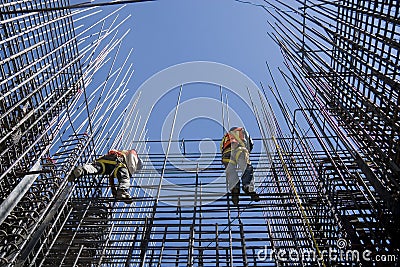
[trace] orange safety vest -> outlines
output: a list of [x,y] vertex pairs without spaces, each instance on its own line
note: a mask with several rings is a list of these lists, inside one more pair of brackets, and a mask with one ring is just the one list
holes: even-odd
[[245,146],[245,144],[247,140],[245,139],[244,132],[242,127],[238,127],[233,130],[225,134],[222,140],[220,147],[221,151],[223,151],[228,148],[230,148],[232,144],[237,144],[240,146]]

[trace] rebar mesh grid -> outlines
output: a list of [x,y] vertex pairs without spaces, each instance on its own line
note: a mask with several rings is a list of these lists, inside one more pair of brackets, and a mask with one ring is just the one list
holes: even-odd
[[[323,173],[330,193],[337,194],[337,199],[342,199],[344,203],[336,202],[341,208],[342,219],[353,243],[363,246],[379,246],[379,250],[398,249],[397,237],[399,232],[399,153],[399,77],[399,13],[400,5],[398,1],[339,1],[330,3],[326,1],[298,1],[295,5],[285,4],[285,1],[266,1],[273,6],[274,10],[265,9],[276,23],[270,23],[272,29],[271,36],[282,50],[288,70],[284,77],[300,107],[307,108],[309,122],[319,116],[325,123],[330,125],[343,144],[343,149],[348,151],[354,166],[345,166],[342,160],[333,154],[324,167],[333,170]],[[323,135],[324,130],[322,125],[315,123],[313,131]],[[351,194],[355,188],[362,188],[363,194]],[[354,168],[362,169],[362,173],[353,173]],[[317,115],[312,109],[319,110]],[[337,188],[331,192],[332,186]]]
[[[90,102],[86,94],[86,88],[97,71],[105,65],[105,59],[122,39],[116,35],[118,39],[108,43],[104,50],[104,40],[127,19],[112,28],[107,20],[118,21],[113,16],[115,12],[102,17],[98,22],[85,29],[75,28],[74,21],[84,22],[84,18],[100,12],[89,9],[75,11],[61,8],[69,5],[69,1],[1,1],[0,6],[0,117],[1,126],[0,149],[0,225],[0,265],[41,264],[63,225],[58,224],[59,220],[64,220],[71,214],[71,208],[65,205],[72,194],[84,197],[92,196],[100,193],[94,189],[85,191],[86,196],[67,184],[66,178],[71,171],[72,166],[92,158],[95,151],[92,130],[101,131],[98,126],[90,124],[104,105],[98,97],[93,114],[89,115]],[[52,9],[45,12],[29,12],[22,14],[17,10],[44,9]],[[100,119],[98,122],[104,127],[108,124]],[[105,94],[109,94],[109,87],[102,90]],[[98,23],[102,28],[98,38]],[[122,66],[121,71],[126,69]]]
[[[389,1],[382,3],[367,1],[340,1],[333,3],[328,3],[323,1],[319,4],[306,3],[298,7],[302,12],[296,16],[283,12],[278,12],[281,24],[280,28],[275,28],[274,38],[281,46],[291,63],[296,64],[298,73],[307,79],[304,92],[309,95],[317,93],[321,101],[330,108],[329,112],[337,118],[343,128],[362,151],[362,157],[366,158],[381,168],[376,168],[372,171],[375,175],[374,179],[381,183],[386,190],[393,194],[397,194],[399,190],[399,149],[398,145],[399,135],[399,122],[398,118],[399,108],[399,85],[398,64],[400,56],[398,44],[399,36],[399,26],[398,13],[400,7],[398,1]],[[323,16],[328,23],[322,24],[316,17]],[[288,23],[294,23],[290,31],[284,31]]]
[[[71,14],[69,10],[55,11],[44,14],[33,13],[25,15],[8,14],[4,11],[24,8],[65,5],[66,1],[50,1],[45,4],[34,1],[16,2],[11,1],[0,5],[0,18],[1,22],[0,31],[0,54],[1,58],[0,71],[0,110],[1,132],[0,145],[1,149],[0,160],[1,164],[0,179],[0,196],[2,204],[2,222],[0,259],[2,265],[15,256],[17,251],[27,244],[27,239],[54,202],[60,185],[63,181],[59,173],[53,171],[51,161],[47,160],[48,152],[55,134],[59,131],[59,121],[61,112],[67,109],[74,94],[83,86],[81,70],[77,46],[74,36]],[[44,167],[39,171],[39,165]]]
[[[363,185],[360,179],[349,180],[344,184],[338,175],[337,167],[333,167],[327,152],[335,154],[334,162],[354,175],[354,179],[363,175],[347,151],[333,150],[324,151],[312,149],[310,145],[316,142],[317,136],[308,136],[301,139],[276,138],[277,153],[274,157],[273,164],[269,164],[266,155],[253,153],[251,159],[256,168],[257,190],[261,197],[261,203],[251,202],[250,197],[241,193],[239,208],[230,203],[230,193],[222,197],[207,188],[207,184],[225,173],[218,158],[211,154],[204,158],[204,162],[214,161],[208,167],[200,164],[187,165],[187,169],[177,170],[173,165],[167,165],[164,179],[173,180],[175,184],[163,184],[160,190],[174,193],[162,195],[156,200],[152,194],[138,195],[130,205],[116,202],[114,198],[104,195],[88,199],[76,198],[71,199],[72,206],[89,208],[72,212],[85,215],[66,218],[65,225],[79,225],[80,231],[89,233],[100,224],[104,223],[104,232],[96,232],[103,237],[102,241],[90,239],[88,234],[78,235],[70,240],[68,253],[61,253],[63,237],[58,239],[50,253],[49,263],[57,262],[62,258],[66,267],[74,262],[88,266],[96,264],[127,266],[272,266],[280,265],[301,266],[333,266],[338,264],[357,265],[357,259],[339,258],[340,252],[336,243],[341,238],[352,244],[352,248],[362,250],[367,248],[376,253],[381,252],[369,244],[379,241],[387,244],[390,252],[394,252],[390,245],[391,241],[381,223],[375,220],[377,215],[371,199],[377,193],[367,192],[371,185]],[[164,155],[150,155],[138,177],[150,177],[155,170],[150,171],[149,165],[157,166],[155,175],[159,175]],[[275,253],[281,249],[303,253],[314,253],[314,259],[307,258],[307,254],[300,254],[298,261],[292,259],[289,263],[277,258]],[[334,249],[336,261],[321,255],[330,249]],[[101,206],[102,220],[92,216],[92,211]],[[136,185],[132,188],[153,189],[158,185]],[[220,191],[226,190],[225,182],[212,185]],[[108,188],[107,182],[98,180],[103,192]],[[360,235],[361,227],[364,234],[354,239],[352,231]],[[91,186],[81,185],[79,190],[90,190]],[[86,177],[86,181],[92,181],[93,177]],[[294,143],[296,148],[287,149]],[[331,135],[330,140],[337,139]],[[156,202],[155,212],[152,208]]]
[[[66,108],[71,98],[83,85],[80,65],[76,42],[73,33],[71,11],[54,11],[45,15],[35,14],[20,16],[1,13],[1,59],[1,126],[1,183],[5,185],[1,187],[2,198],[7,196],[12,188],[20,182],[21,178],[36,162],[41,157],[46,156],[41,154],[50,143],[52,139],[51,135],[61,111]],[[44,4],[32,2],[14,3],[8,4],[4,3],[1,7],[1,12],[10,9],[28,8],[32,6],[40,6]],[[5,178],[6,174],[11,172],[18,173],[18,175]],[[64,3],[52,1],[47,4],[57,6]],[[31,140],[36,140],[32,144]]]
[[[85,206],[89,209],[72,211],[78,214],[87,213],[82,217],[73,215],[66,219],[67,230],[72,225],[80,225],[76,236],[69,241],[70,246],[66,254],[61,244],[66,240],[62,235],[57,240],[48,260],[48,266],[65,258],[64,266],[68,266],[74,262],[84,265],[155,266],[277,266],[272,251],[280,248],[319,251],[336,246],[337,239],[346,235],[344,229],[337,228],[338,219],[332,205],[328,202],[328,197],[315,190],[319,183],[317,175],[304,180],[312,170],[305,157],[299,152],[279,158],[277,154],[273,165],[269,165],[266,155],[254,153],[250,159],[258,166],[255,171],[258,191],[262,200],[257,203],[251,201],[250,196],[241,193],[239,206],[234,206],[230,200],[230,192],[221,197],[218,192],[226,192],[226,182],[213,183],[212,188],[206,186],[212,181],[225,174],[220,159],[213,154],[206,156],[202,155],[204,164],[212,161],[211,165],[203,166],[201,162],[180,170],[171,165],[167,165],[164,179],[175,184],[163,183],[161,190],[165,192],[156,200],[154,195],[148,194],[135,197],[132,204],[126,205],[106,195],[88,199],[72,198],[71,205],[78,207]],[[164,155],[150,155],[138,177],[150,177],[154,171],[148,166],[155,166],[156,175],[161,170]],[[102,241],[88,240],[89,234],[79,236],[80,232],[97,226],[101,222],[109,227],[102,235],[108,237]],[[325,261],[314,259],[307,263],[291,262],[293,266],[309,266],[322,265]],[[93,218],[90,211],[99,206],[103,207],[103,219]],[[312,156],[316,162],[323,162],[325,154],[321,151],[315,151]],[[134,184],[133,188],[148,189],[157,188],[157,184],[150,186]],[[292,139],[277,139],[281,145],[292,142]],[[106,180],[99,183],[104,193],[108,186]],[[92,187],[77,185],[76,190],[87,190]],[[284,166],[294,170],[287,173],[283,172]],[[155,207],[155,214],[152,220],[153,209],[147,207]],[[84,180],[91,181],[92,175]],[[297,196],[302,202],[296,201]],[[81,255],[80,250],[87,254]],[[194,158],[200,155],[192,154]]]
[[378,175],[380,182],[389,190],[398,193],[400,168],[399,153],[400,127],[399,123],[400,91],[399,87],[400,83],[399,66],[400,55],[399,51],[400,25],[399,14],[400,4],[396,1],[389,1],[385,3],[374,3],[370,1],[351,1],[338,6],[338,14],[333,55],[332,67],[339,77],[331,80],[330,86],[334,91],[330,105],[339,107],[336,113],[345,124],[345,128],[358,144],[366,156],[371,158],[379,166],[384,167]]

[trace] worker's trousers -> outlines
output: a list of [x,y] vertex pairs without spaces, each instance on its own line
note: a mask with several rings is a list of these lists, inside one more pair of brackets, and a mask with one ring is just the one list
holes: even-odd
[[238,147],[235,149],[233,149],[227,152],[223,153],[222,157],[222,161],[225,167],[227,183],[230,191],[235,188],[240,190],[240,182],[237,170],[238,168],[242,173],[241,180],[244,191],[249,192],[254,192],[254,187],[253,168],[250,161],[249,154],[248,150],[243,147]]
[[118,179],[118,182],[117,189],[121,189],[128,190],[130,186],[130,175],[128,169],[124,166],[116,164],[102,163],[100,158],[100,160],[99,161],[95,161],[95,162],[91,164],[87,164],[83,166],[84,169],[87,174],[98,174],[113,175],[113,177]]

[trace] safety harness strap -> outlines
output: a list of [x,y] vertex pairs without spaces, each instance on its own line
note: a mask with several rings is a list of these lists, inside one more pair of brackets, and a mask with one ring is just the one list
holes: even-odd
[[113,160],[102,159],[98,159],[97,162],[99,162],[101,164],[102,168],[102,173],[100,174],[104,174],[106,169],[105,164],[115,165],[115,167],[114,169],[109,176],[109,185],[110,185],[113,196],[116,197],[117,195],[117,190],[115,185],[114,178],[118,178],[117,177],[118,170],[122,167],[125,167],[126,169],[126,165],[123,163]]
[[101,158],[97,160],[99,162],[105,164],[118,165],[116,164],[121,163],[114,160],[113,160],[101,159]]
[[98,160],[97,162],[101,164],[102,168],[102,172],[99,174],[103,175],[105,172],[105,164],[102,162]]
[[230,163],[236,165],[236,161],[235,161],[230,158],[223,158],[222,161],[224,163]]
[[[240,146],[245,147],[246,147],[246,146],[243,141],[240,137],[239,135],[239,131],[235,130],[234,131],[230,131],[230,132],[235,138],[238,142],[239,142]],[[240,131],[242,131],[241,129]]]
[[121,167],[125,167],[126,169],[126,165],[122,163],[119,163],[115,168],[112,174],[113,174],[113,177],[117,177],[117,173],[118,171]]
[[[222,158],[222,162],[225,163],[230,163],[236,165],[241,154],[242,153],[247,149],[243,147],[238,147],[233,151],[234,155],[233,159],[231,156],[228,158],[229,157]],[[224,154],[224,155],[228,154],[228,151]],[[229,149],[229,152],[232,152],[231,151],[231,149]]]

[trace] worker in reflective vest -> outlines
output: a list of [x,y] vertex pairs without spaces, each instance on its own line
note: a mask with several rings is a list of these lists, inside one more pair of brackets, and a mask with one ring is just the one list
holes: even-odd
[[220,144],[220,148],[222,155],[222,162],[225,167],[227,183],[232,194],[232,202],[237,206],[239,202],[240,182],[237,171],[237,166],[242,172],[241,181],[242,179],[242,188],[245,193],[251,196],[251,199],[255,201],[259,201],[259,197],[255,191],[254,187],[253,168],[251,164],[249,154],[253,148],[253,142],[250,136],[243,127],[232,127],[224,136]]
[[[130,186],[130,179],[131,175],[141,169],[142,169],[142,162],[138,156],[136,151],[132,149],[133,150],[110,150],[109,153],[95,160],[95,162],[74,168],[70,176],[68,177],[69,181],[73,181],[83,175],[90,174],[101,174],[109,175],[109,181],[112,191],[113,196],[123,201],[128,204],[132,202],[131,196],[128,191]],[[118,184],[115,189],[114,178],[118,178]]]

